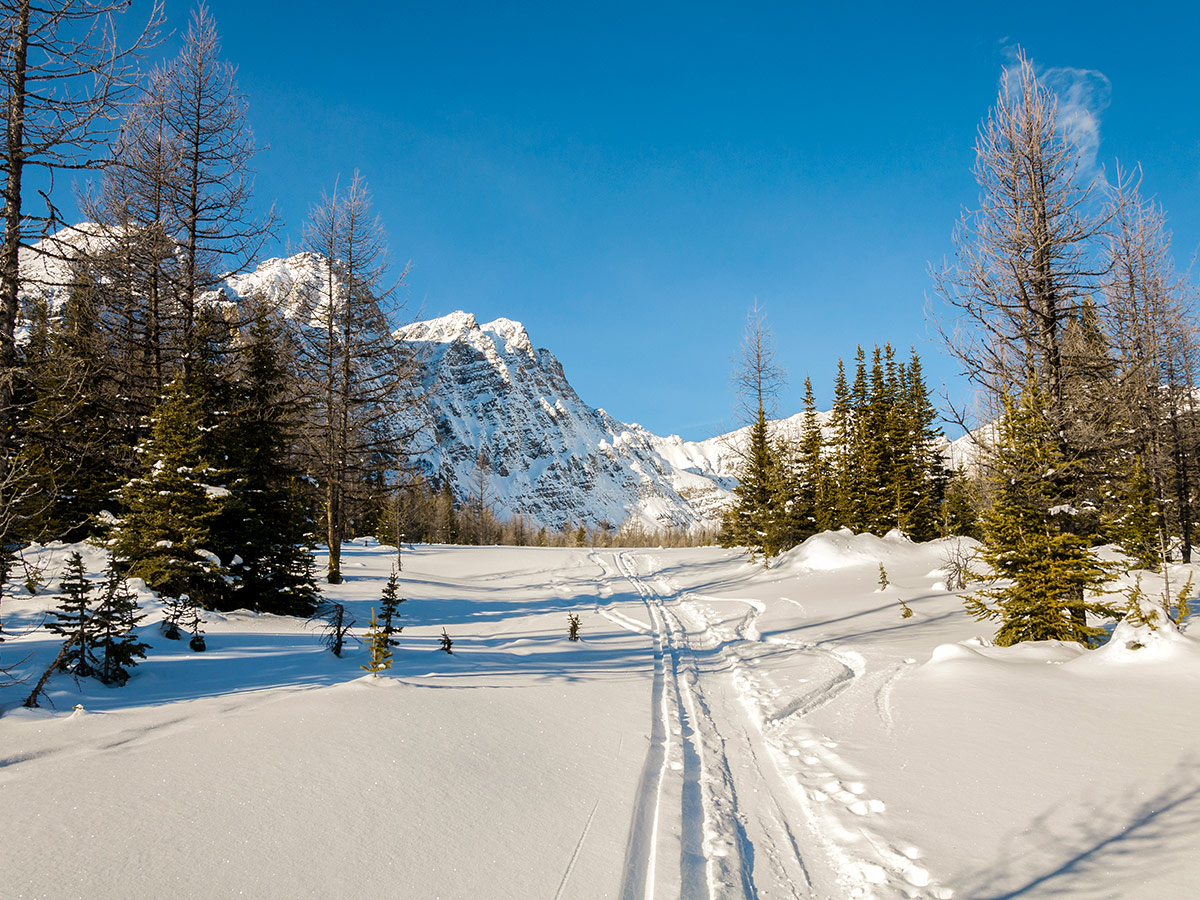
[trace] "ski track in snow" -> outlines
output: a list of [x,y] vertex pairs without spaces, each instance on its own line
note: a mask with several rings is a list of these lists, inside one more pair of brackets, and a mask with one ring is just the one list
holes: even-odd
[[[760,897],[844,897],[856,900],[948,900],[954,892],[937,884],[920,862],[919,848],[892,844],[867,823],[886,814],[885,802],[871,796],[859,773],[836,753],[837,744],[805,721],[815,711],[867,690],[887,734],[894,728],[889,700],[892,687],[908,668],[903,664],[872,674],[863,655],[844,647],[761,636],[756,623],[767,607],[759,600],[713,597],[680,591],[668,577],[640,575],[633,552],[613,554],[611,571],[632,585],[649,613],[655,650],[652,732],[628,848],[623,900],[660,900],[667,897],[747,900]],[[779,690],[758,662],[781,651],[811,662],[814,684],[799,693]],[[716,714],[704,691],[714,672],[727,670],[751,727],[745,728]],[[597,608],[605,617],[630,630],[647,631],[625,614]],[[738,602],[748,607],[741,617],[721,617],[710,606]],[[738,787],[744,784],[756,797],[750,814],[739,808]],[[742,761],[735,784],[730,751]],[[680,615],[696,621],[700,630],[690,633]],[[715,664],[700,664],[698,653],[713,656]]]
[[685,629],[659,590],[668,586],[661,578],[648,581],[638,574],[630,553],[613,555],[615,566],[641,597],[655,627],[655,688],[651,746],[643,774],[642,799],[632,828],[623,897],[650,900],[669,897],[754,900],[758,897],[753,878],[753,851],[739,817],[737,799],[722,740],[701,688],[699,666]]
[[640,634],[649,634],[653,633],[653,627],[645,625],[618,611],[597,606],[596,611],[598,614],[622,628]]
[[591,827],[592,821],[601,801],[598,798],[589,814],[579,838],[554,896],[554,900],[560,900],[563,891],[574,867],[580,851]]

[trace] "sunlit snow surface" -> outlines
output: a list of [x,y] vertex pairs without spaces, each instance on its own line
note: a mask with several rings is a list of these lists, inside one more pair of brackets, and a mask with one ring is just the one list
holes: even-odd
[[[968,619],[940,569],[948,546],[838,533],[815,536],[765,570],[732,551],[412,547],[403,552],[404,631],[390,672],[366,677],[361,645],[335,659],[302,620],[247,614],[208,615],[206,654],[160,637],[155,603],[141,635],[154,646],[124,689],[56,675],[42,711],[19,708],[30,684],[0,690],[0,805],[6,826],[0,846],[0,896],[7,898],[251,897],[560,898],[1188,898],[1200,881],[1200,646],[1185,633],[1119,627],[1108,645],[1092,652],[1058,642],[993,648],[988,625]],[[53,600],[8,589],[0,663],[35,678],[57,649],[49,633],[34,630]],[[395,549],[360,541],[344,548],[345,584],[325,589],[365,625],[395,559]],[[68,549],[52,547],[26,554],[54,585]],[[581,614],[583,642],[566,640],[569,612]],[[99,576],[103,554],[84,548],[89,569]],[[443,626],[454,641],[452,656],[437,650]],[[879,590],[880,563],[892,584]]]

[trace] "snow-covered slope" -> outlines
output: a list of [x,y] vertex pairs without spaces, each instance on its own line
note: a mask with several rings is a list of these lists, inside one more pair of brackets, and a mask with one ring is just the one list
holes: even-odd
[[[1194,849],[1200,814],[1200,642],[1193,629],[1118,627],[1100,650],[1054,641],[997,647],[978,637],[995,629],[965,613],[961,593],[946,591],[944,566],[958,539],[919,543],[841,532],[817,534],[766,569],[732,550],[406,546],[402,557],[403,616],[390,671],[363,677],[369,651],[355,639],[337,659],[306,620],[244,612],[206,613],[207,652],[162,637],[160,602],[136,584],[146,618],[136,632],[151,647],[124,688],[57,673],[46,684],[40,710],[20,707],[62,642],[43,627],[69,551],[80,550],[93,583],[101,581],[106,554],[94,545],[27,547],[23,558],[42,572],[40,593],[6,587],[0,663],[25,684],[0,684],[0,808],[9,827],[0,843],[0,897],[74,900],[393,897],[453,900],[614,900],[633,897],[720,900],[1183,900],[1197,896],[1200,860]],[[358,539],[342,548],[345,582],[321,587],[357,621],[359,640],[396,563],[396,548]],[[1198,565],[1170,567],[1173,586],[1200,572]],[[1158,597],[1164,578],[1144,571],[1140,586]],[[567,640],[570,614],[580,616],[582,641]],[[442,630],[453,637],[453,654],[438,652]],[[891,578],[886,591],[877,586],[880,563]]]
[[470,313],[456,312],[444,317],[407,326],[396,332],[399,340],[421,345],[426,352],[425,379],[436,445],[424,457],[429,470],[449,478],[462,495],[478,480],[480,461],[487,467],[490,491],[502,516],[520,513],[552,528],[582,521],[592,526],[605,521],[617,527],[631,517],[647,525],[691,528],[714,521],[728,495],[729,482],[660,452],[666,442],[637,425],[623,423],[582,401],[568,381],[559,360],[547,349],[535,349],[521,324],[504,318],[480,325]]

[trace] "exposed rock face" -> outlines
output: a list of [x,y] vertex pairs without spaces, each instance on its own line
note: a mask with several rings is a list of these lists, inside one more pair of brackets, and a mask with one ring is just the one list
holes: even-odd
[[[420,462],[429,474],[448,481],[462,501],[478,486],[480,461],[486,466],[486,491],[501,518],[520,513],[539,525],[556,528],[578,524],[619,526],[630,519],[654,528],[716,526],[737,482],[738,450],[747,440],[748,428],[696,443],[674,436],[660,437],[635,424],[625,424],[581,400],[569,383],[558,359],[547,349],[535,349],[521,323],[503,318],[480,325],[470,313],[459,312],[399,328],[394,337],[424,351],[423,385],[427,399],[422,417],[424,440]],[[217,303],[258,295],[291,315],[299,311],[306,293],[321,286],[329,271],[320,256],[303,253],[262,262],[254,271],[232,277],[208,299]],[[27,252],[21,264],[34,280],[30,293],[45,296],[53,305],[64,296],[71,268],[65,259],[101,240],[97,226],[84,224],[59,233],[51,257]],[[776,435],[799,438],[802,414],[775,422]],[[945,451],[955,462],[970,461],[962,438]]]
[[[572,388],[558,359],[548,350],[535,348],[522,324],[505,318],[482,324],[466,311],[441,317],[404,326],[394,336],[422,351],[427,441],[420,462],[429,474],[450,482],[460,500],[466,500],[478,483],[480,462],[486,467],[485,489],[501,518],[519,513],[548,528],[607,522],[614,528],[631,519],[651,527],[716,527],[737,483],[738,452],[748,439],[748,427],[697,443],[676,436],[660,437],[635,424],[626,424],[584,402]],[[229,280],[229,292],[243,296],[258,293],[291,310],[308,280],[325,276],[321,259],[302,253],[291,258],[267,260],[254,272]],[[798,440],[802,427],[802,413],[773,423],[774,434]],[[957,463],[965,454],[959,440],[943,451]],[[829,413],[820,413],[821,425],[828,427]]]
[[[480,325],[470,313],[460,312],[401,327],[394,336],[422,353],[426,423],[420,462],[429,474],[448,481],[463,501],[478,483],[480,463],[486,467],[486,491],[501,518],[520,513],[536,523],[554,529],[582,522],[591,527],[606,522],[615,528],[631,518],[647,526],[693,528],[716,524],[734,483],[727,460],[713,441],[692,444],[677,437],[659,438],[639,426],[622,423],[581,400],[568,381],[560,363],[549,350],[534,348],[522,324],[504,318]],[[263,296],[287,312],[295,310],[304,291],[327,274],[321,260],[309,253],[265,261],[253,272],[231,278],[226,286],[231,296]]]
[[577,522],[618,526],[632,516],[648,525],[689,528],[713,523],[728,495],[728,484],[707,473],[693,470],[660,452],[664,441],[636,425],[627,425],[583,402],[566,379],[562,366],[549,350],[534,348],[522,325],[505,318],[480,325],[471,314],[459,312],[404,327],[395,334],[399,340],[422,345],[426,353],[425,378],[436,445],[425,457],[430,470],[450,478],[462,496],[477,479],[481,460],[489,472],[489,487],[501,515],[521,513],[553,529]]

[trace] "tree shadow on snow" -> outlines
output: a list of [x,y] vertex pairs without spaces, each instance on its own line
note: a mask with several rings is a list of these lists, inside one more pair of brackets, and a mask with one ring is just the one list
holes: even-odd
[[[335,657],[327,648],[316,624],[312,628],[277,632],[208,630],[206,652],[193,653],[184,641],[166,641],[156,624],[138,629],[139,637],[151,644],[145,660],[132,670],[132,678],[123,688],[105,686],[95,679],[56,674],[47,687],[42,705],[49,710],[68,711],[78,703],[93,711],[108,711],[283,688],[317,688],[343,683],[365,675],[360,666],[369,660],[365,648],[353,637],[348,638],[342,657]],[[595,615],[585,617],[583,641],[568,642],[566,611],[580,606],[521,602],[493,609],[495,620],[563,611],[560,621],[557,617],[525,622],[523,629],[499,633],[477,630],[478,621],[467,614],[420,622],[408,616],[401,622],[411,630],[400,633],[387,677],[436,678],[444,686],[473,687],[480,678],[506,680],[516,688],[523,684],[643,677],[653,669],[651,642]],[[33,678],[48,663],[58,643],[46,640],[38,642],[24,672]],[[30,686],[17,685],[0,692],[0,710],[17,707]],[[444,625],[453,640],[453,654],[441,652],[440,630]],[[367,619],[359,618],[357,633]]]
[[1200,767],[1191,761],[1180,764],[1164,788],[1149,798],[1139,791],[1111,800],[1097,797],[1075,822],[1061,822],[1056,808],[1043,813],[1021,833],[1008,838],[998,861],[966,878],[962,896],[975,900],[1038,900],[1042,898],[1069,897],[1073,900],[1097,900],[1125,896],[1130,886],[1145,883],[1147,874],[1164,875],[1190,852],[1200,825]]

